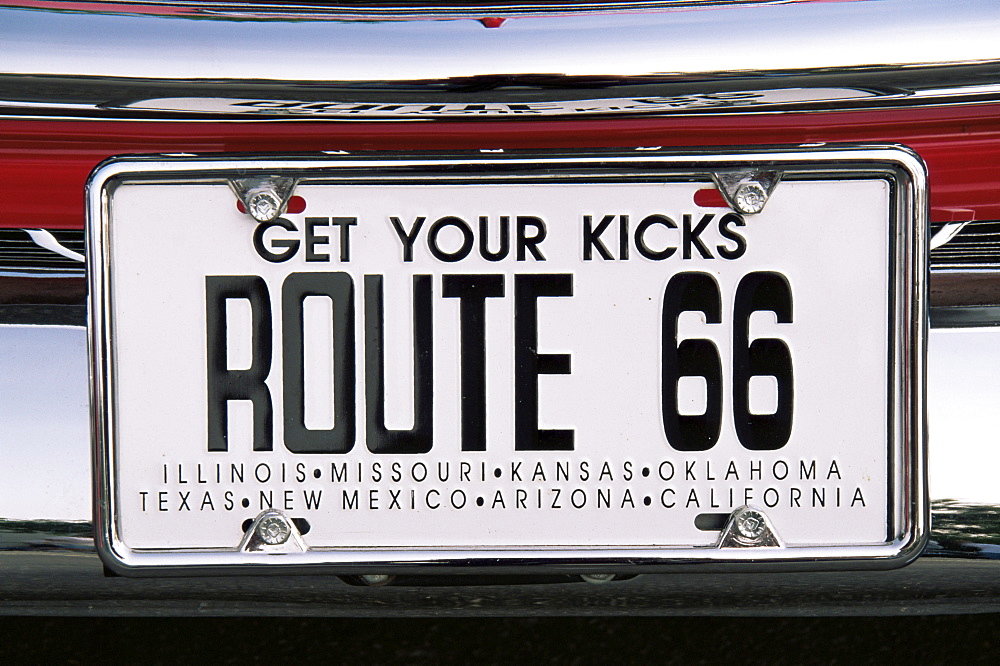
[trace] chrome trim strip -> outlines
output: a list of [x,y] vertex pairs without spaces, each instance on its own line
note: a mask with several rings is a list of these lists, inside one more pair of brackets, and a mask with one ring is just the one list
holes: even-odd
[[[326,157],[273,160],[210,157],[169,159],[161,157],[112,159],[95,170],[88,185],[89,256],[92,374],[92,421],[94,425],[95,513],[97,547],[108,567],[128,575],[176,575],[333,570],[338,573],[441,571],[625,572],[638,573],[677,566],[743,571],[756,566],[780,566],[792,569],[829,568],[889,568],[901,566],[917,556],[927,540],[929,516],[925,462],[926,250],[926,170],[916,154],[897,146],[856,146],[822,150],[791,147],[772,151],[674,153],[658,150],[571,156],[520,155],[371,158],[350,156],[337,160]],[[119,537],[116,506],[115,353],[110,255],[111,195],[119,182],[212,181],[225,183],[232,174],[280,173],[301,179],[430,182],[437,179],[492,182],[509,170],[524,178],[594,177],[595,172],[611,178],[633,173],[690,176],[746,164],[783,171],[785,181],[798,177],[865,174],[891,181],[895,195],[891,210],[890,358],[890,491],[889,540],[882,545],[780,548],[765,555],[753,549],[601,549],[563,548],[548,550],[395,550],[387,551],[311,550],[283,556],[280,563],[257,564],[240,552],[218,550],[159,552],[130,550]]]
[[1000,326],[1000,306],[943,306],[930,308],[930,325],[934,328],[968,328],[992,326]]
[[[54,233],[48,230],[0,229],[0,280],[4,277],[31,277],[44,278],[83,277],[85,258],[83,254],[72,249],[76,247],[83,251],[83,232],[79,230],[58,230]],[[0,293],[0,303],[8,302],[6,294]]]
[[[952,308],[986,308],[1000,306],[1000,273],[994,265],[991,270],[981,270],[931,269],[929,281],[930,291],[929,301],[932,310]],[[932,324],[935,318],[932,312]],[[980,314],[986,314],[984,309]]]
[[968,221],[946,223],[937,231],[933,233],[929,243],[929,249],[932,251],[949,243],[970,221]]
[[[453,3],[445,2],[430,4],[410,3],[405,1],[356,3],[274,0],[259,2],[240,0],[214,0],[207,2],[196,0],[112,0],[98,3],[100,10],[106,13],[162,16],[199,15],[220,18],[290,19],[294,17],[318,20],[358,21],[389,20],[441,20],[461,18],[507,17],[541,15],[564,15],[616,11],[632,11],[681,10],[711,7],[720,4],[720,0],[620,0],[616,2],[580,2],[576,0],[553,0],[548,3],[512,0],[504,2]],[[52,0],[8,0],[10,5],[25,8],[51,8]],[[738,0],[742,5],[784,4],[814,0]]]
[[934,234],[931,249],[931,270],[955,270],[974,271],[979,269],[1000,268],[1000,220],[966,220],[946,223],[940,226]]
[[31,550],[0,552],[0,615],[38,615],[275,616],[413,617],[498,616],[687,616],[734,615],[757,616],[792,615],[869,616],[985,612],[1000,613],[1000,562],[925,557],[906,568],[893,571],[700,574],[652,574],[596,586],[567,575],[532,578],[524,576],[456,577],[429,576],[398,578],[393,585],[382,587],[353,587],[331,576],[236,577],[149,579],[108,578],[96,553]]
[[45,325],[60,326],[86,326],[87,317],[86,306],[82,304],[60,304],[56,305],[22,304],[0,304],[0,325],[26,325],[41,326]]
[[711,4],[683,10],[643,2],[641,12],[621,8],[595,11],[543,11],[514,16],[492,29],[466,13],[444,9],[447,20],[430,8],[387,20],[374,8],[321,10],[295,16],[194,12],[188,3],[163,3],[161,13],[129,13],[136,5],[110,0],[101,11],[85,11],[68,2],[67,9],[2,7],[0,11],[0,118],[246,119],[468,119],[638,114],[654,116],[971,103],[1000,100],[1000,47],[996,38],[1000,17],[992,0],[940,3],[933,0]]
[[40,247],[60,255],[73,261],[81,263],[85,263],[85,258],[83,254],[74,251],[61,244],[48,230],[42,229],[24,229],[25,233]]

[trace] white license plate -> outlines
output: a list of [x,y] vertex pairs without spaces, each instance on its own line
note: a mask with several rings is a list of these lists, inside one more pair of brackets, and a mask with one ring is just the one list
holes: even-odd
[[[245,563],[352,573],[465,566],[601,571],[653,570],[691,559],[737,569],[772,561],[825,566],[900,565],[917,554],[926,528],[923,458],[923,167],[902,148],[854,149],[687,156],[650,151],[574,157],[331,158],[272,160],[174,158],[115,160],[96,171],[89,188],[99,547],[109,565],[124,573],[240,570]],[[714,174],[749,166],[782,174],[761,213],[743,215],[704,202]],[[293,211],[260,225],[239,209],[231,180],[257,175],[295,177]]]

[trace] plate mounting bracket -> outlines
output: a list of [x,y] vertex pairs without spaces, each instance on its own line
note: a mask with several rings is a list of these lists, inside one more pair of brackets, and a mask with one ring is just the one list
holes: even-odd
[[229,185],[240,201],[249,215],[258,222],[269,222],[277,218],[285,212],[295,186],[297,182],[296,178],[281,176],[268,175],[228,179]]
[[283,513],[273,509],[269,509],[260,513],[247,530],[237,549],[242,552],[287,553],[302,552],[308,550],[295,523]]
[[717,187],[729,205],[738,212],[745,214],[755,214],[762,211],[782,175],[781,171],[757,169],[728,169],[713,172],[712,177]]
[[760,509],[749,506],[743,506],[736,509],[730,517],[722,532],[716,548],[783,547],[783,545],[765,513]]

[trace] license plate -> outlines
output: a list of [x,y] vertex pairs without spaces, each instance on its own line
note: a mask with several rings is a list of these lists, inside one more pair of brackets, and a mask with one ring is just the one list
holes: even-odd
[[[927,517],[923,463],[924,273],[924,170],[917,157],[898,147],[686,155],[655,150],[572,156],[473,155],[411,158],[332,156],[278,160],[185,157],[116,159],[94,172],[89,191],[98,546],[108,565],[121,573],[245,572],[244,564],[339,573],[491,569],[628,572],[661,570],[681,561],[742,570],[757,566],[895,566],[913,559],[925,538]],[[264,182],[283,183],[278,200],[294,197],[281,217],[257,223],[237,196]],[[715,183],[742,202],[731,208],[719,201]]]

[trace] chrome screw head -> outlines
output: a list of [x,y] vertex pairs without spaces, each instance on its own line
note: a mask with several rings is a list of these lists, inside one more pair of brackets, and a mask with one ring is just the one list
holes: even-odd
[[766,527],[764,516],[756,511],[749,510],[744,512],[737,518],[735,526],[737,531],[741,537],[753,541],[759,539],[764,532]]
[[271,516],[265,518],[258,523],[256,530],[257,534],[264,543],[270,545],[278,545],[286,542],[291,534],[291,531],[286,521],[278,516]]
[[280,213],[281,202],[275,194],[268,190],[262,190],[252,195],[247,202],[247,208],[252,217],[259,222],[268,222],[277,218]]
[[756,183],[742,183],[737,189],[734,198],[734,202],[741,213],[752,214],[760,212],[763,208],[767,200],[767,194],[763,187]]

